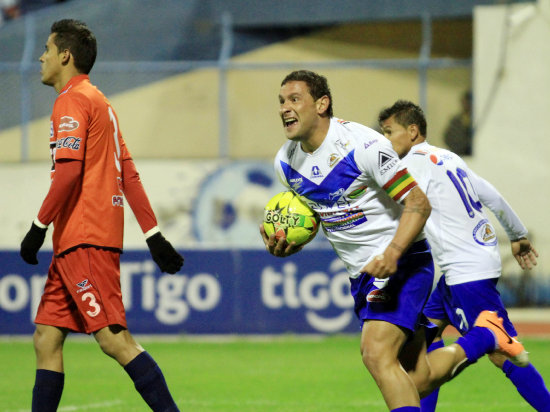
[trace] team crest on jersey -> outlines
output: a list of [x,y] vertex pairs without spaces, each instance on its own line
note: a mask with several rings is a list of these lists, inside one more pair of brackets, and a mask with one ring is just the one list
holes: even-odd
[[58,133],[61,132],[67,132],[75,130],[79,127],[79,122],[77,121],[73,118],[69,116],[61,116],[60,121],[58,129]]
[[330,168],[334,167],[338,162],[340,160],[340,156],[338,154],[334,153],[331,153],[328,160],[328,164]]
[[311,178],[319,178],[323,177],[323,174],[318,166],[313,166],[311,172]]
[[374,303],[381,303],[388,302],[391,298],[391,296],[383,289],[375,289],[368,293],[366,298],[367,302]]
[[86,279],[76,284],[79,288],[76,292],[77,293],[81,293],[88,289],[89,289],[93,286],[89,283],[88,279]]
[[475,241],[479,244],[483,246],[493,246],[497,244],[497,239],[495,230],[487,219],[482,219],[476,226],[473,231],[473,236]]
[[383,175],[393,167],[398,161],[398,159],[393,157],[393,156],[384,152],[380,151],[379,154],[378,165],[380,170],[380,174]]

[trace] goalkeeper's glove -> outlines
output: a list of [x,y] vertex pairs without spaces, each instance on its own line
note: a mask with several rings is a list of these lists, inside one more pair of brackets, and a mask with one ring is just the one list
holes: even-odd
[[160,232],[158,232],[146,239],[149,248],[153,259],[157,263],[162,273],[166,272],[170,274],[174,274],[179,271],[183,264],[184,259],[163,236]]
[[44,241],[47,229],[48,228],[42,228],[38,226],[33,222],[30,229],[26,235],[21,243],[20,255],[26,263],[34,265],[38,265],[37,254]]

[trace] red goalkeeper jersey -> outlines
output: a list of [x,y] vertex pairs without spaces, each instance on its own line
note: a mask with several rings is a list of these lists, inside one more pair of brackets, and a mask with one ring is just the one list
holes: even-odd
[[62,160],[77,160],[82,162],[81,179],[71,193],[66,193],[63,208],[54,218],[53,247],[56,255],[79,245],[92,245],[111,248],[122,249],[124,220],[123,201],[122,164],[125,159],[132,159],[119,130],[117,117],[108,100],[96,87],[91,84],[87,75],[79,75],[71,79],[60,93],[55,102],[51,119],[50,146],[53,163],[52,170],[52,179],[54,178],[56,163]]

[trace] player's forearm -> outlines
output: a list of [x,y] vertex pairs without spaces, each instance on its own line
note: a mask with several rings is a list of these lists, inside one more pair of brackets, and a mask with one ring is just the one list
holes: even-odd
[[47,227],[54,219],[63,208],[66,202],[70,197],[81,178],[82,168],[82,162],[78,160],[68,160],[66,161],[57,161],[55,167],[55,173],[47,195],[42,204],[37,217],[38,221]]
[[420,188],[416,187],[411,190],[404,202],[404,208],[394,238],[386,250],[387,252],[399,257],[404,253],[421,231],[430,215],[431,211],[431,207],[427,198]]
[[483,205],[490,209],[491,211],[497,218],[511,240],[514,240],[526,236],[527,230],[516,213],[496,188],[492,184],[478,176],[474,175],[472,183]]
[[157,227],[157,220],[150,203],[134,163],[130,158],[123,161],[123,192],[144,234],[155,234],[150,231],[153,230]]

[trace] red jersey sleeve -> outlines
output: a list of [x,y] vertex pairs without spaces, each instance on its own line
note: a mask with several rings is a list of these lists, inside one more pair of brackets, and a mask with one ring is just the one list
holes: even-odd
[[81,178],[82,170],[82,161],[71,160],[69,161],[61,161],[56,164],[56,171],[47,195],[43,202],[38,215],[38,220],[45,225],[49,225],[65,205],[65,203],[68,199],[67,193],[72,193]]
[[146,233],[157,226],[157,221],[154,213],[149,201],[135,165],[131,158],[127,158],[122,163],[122,180],[123,192],[143,232]]

